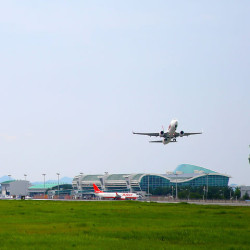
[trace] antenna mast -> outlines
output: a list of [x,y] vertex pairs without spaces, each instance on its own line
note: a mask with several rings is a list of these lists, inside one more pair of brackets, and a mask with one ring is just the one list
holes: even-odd
[[[250,153],[248,159],[249,161],[249,165],[250,163]],[[250,149],[250,144],[249,147]]]

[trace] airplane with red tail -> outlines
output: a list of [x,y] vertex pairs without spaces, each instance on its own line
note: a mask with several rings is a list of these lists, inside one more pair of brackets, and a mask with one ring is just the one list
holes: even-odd
[[107,199],[122,200],[135,200],[139,198],[139,197],[140,196],[135,193],[126,193],[110,192],[104,192],[99,189],[96,185],[97,184],[93,184],[94,192],[95,190],[95,195],[101,198]]

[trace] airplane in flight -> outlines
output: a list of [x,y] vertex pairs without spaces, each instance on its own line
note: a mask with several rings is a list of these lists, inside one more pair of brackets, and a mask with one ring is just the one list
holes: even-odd
[[99,189],[96,185],[96,184],[93,183],[94,191],[95,191],[95,195],[101,198],[111,199],[120,200],[135,200],[139,198],[140,196],[135,193],[122,193],[112,192],[114,193],[108,192],[104,192]]
[[158,133],[139,133],[133,132],[133,134],[142,135],[153,136],[158,137],[158,136],[163,138],[162,140],[158,140],[150,141],[148,142],[155,143],[162,143],[165,145],[171,142],[177,142],[176,139],[177,137],[190,136],[188,135],[202,134],[202,132],[192,133],[187,133],[183,131],[177,132],[176,131],[176,130],[178,126],[178,121],[175,119],[173,119],[170,123],[167,132],[164,132],[164,129]]

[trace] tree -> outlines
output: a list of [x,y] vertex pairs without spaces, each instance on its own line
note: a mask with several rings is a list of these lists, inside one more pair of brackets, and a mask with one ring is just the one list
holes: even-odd
[[241,192],[239,187],[238,186],[235,190],[234,195],[235,198],[239,199],[241,195]]
[[[239,187],[238,189],[237,187],[234,193],[234,191],[231,187],[219,186],[210,186],[208,189],[208,194],[206,194],[206,186],[193,187],[191,186],[178,186],[178,198],[183,199],[202,199],[204,195],[204,190],[205,192],[205,200],[207,195],[207,199],[229,199],[233,197],[239,199],[241,195]],[[150,192],[154,195],[158,195],[171,196],[173,191],[174,198],[176,193],[175,186],[173,186],[173,190],[172,191],[172,187],[158,187],[154,189],[150,190]]]
[[248,192],[247,192],[243,195],[242,199],[245,200],[249,200],[250,198]]

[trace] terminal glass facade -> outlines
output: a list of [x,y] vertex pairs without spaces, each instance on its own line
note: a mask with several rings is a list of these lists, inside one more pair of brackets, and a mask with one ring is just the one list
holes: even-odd
[[[218,186],[222,187],[224,186],[228,186],[229,177],[221,175],[207,175],[203,176],[200,176],[193,178],[190,180],[186,180],[182,182],[178,181],[177,182],[178,187],[185,186],[195,187],[206,186],[206,185],[211,186]],[[161,176],[155,175],[146,175],[141,178],[140,185],[142,191],[148,191],[148,188],[152,190],[153,190],[159,187],[169,187],[175,185],[176,185],[176,181],[172,178],[171,181],[167,178]]]
[[170,185],[170,181],[167,179],[161,176],[155,175],[146,175],[141,178],[140,185],[142,191],[148,191],[148,188],[153,189],[157,188],[158,187],[169,187]]
[[212,186],[228,186],[229,177],[220,175],[209,175],[205,176],[197,177],[189,181],[188,180],[184,182],[180,183],[177,183],[179,187],[180,186],[189,186],[194,187],[207,186],[205,185]]

